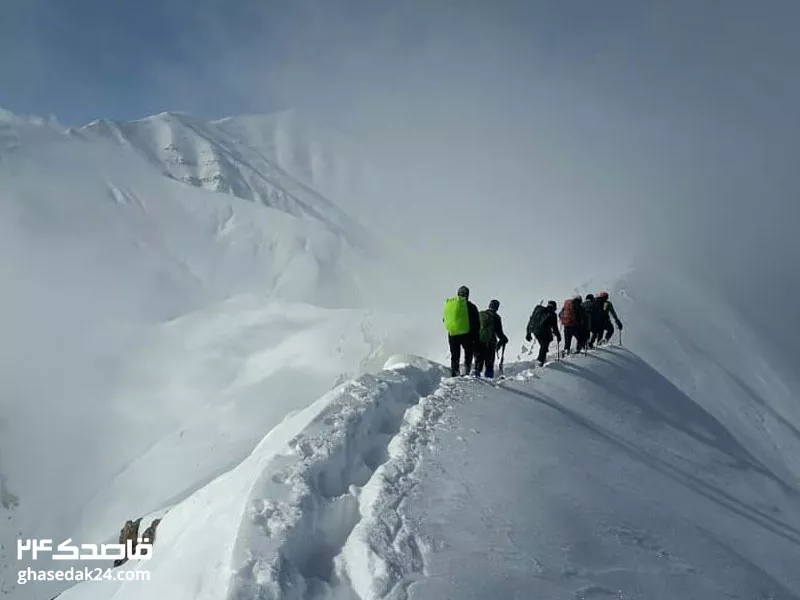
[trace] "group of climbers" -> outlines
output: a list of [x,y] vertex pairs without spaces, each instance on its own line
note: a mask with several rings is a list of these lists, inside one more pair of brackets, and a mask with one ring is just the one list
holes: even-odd
[[[479,312],[476,306],[469,299],[470,290],[465,286],[458,288],[457,296],[446,300],[443,320],[448,333],[451,361],[451,376],[459,376],[461,350],[463,349],[465,357],[465,373],[493,378],[495,359],[498,350],[502,348],[509,342],[503,331],[502,320],[498,313],[499,301],[493,298],[489,303],[487,309]],[[475,368],[472,370],[473,359]]]
[[[572,339],[576,340],[576,352],[581,352],[609,342],[615,332],[614,325],[621,331],[623,327],[607,292],[603,291],[596,296],[588,293],[585,300],[579,295],[564,301],[558,317],[564,329],[564,355],[570,354],[572,349]],[[538,360],[540,366],[544,363],[553,335],[561,342],[556,319],[556,301],[549,301],[546,309],[540,305],[536,307],[529,321],[527,340],[531,341],[530,333],[535,335],[540,345]],[[540,315],[546,311],[546,320],[539,316],[537,320],[537,311]]]
[[[564,301],[561,310],[557,312],[557,303],[551,299],[545,306],[540,304],[535,307],[528,321],[525,340],[530,342],[535,338],[539,345],[537,361],[540,366],[544,364],[554,337],[560,344],[562,337],[559,327],[559,320],[564,330],[564,355],[571,354],[572,340],[576,340],[576,349],[578,353],[609,342],[615,331],[614,323],[619,331],[624,328],[606,291],[597,295],[587,294],[585,299],[579,295]],[[477,308],[469,299],[469,288],[462,286],[455,297],[446,300],[443,320],[448,333],[451,358],[451,376],[458,376],[462,348],[465,355],[465,374],[493,378],[495,354],[509,342],[503,331],[501,318],[498,314],[499,301],[495,299],[490,301],[487,309],[479,312]],[[474,358],[475,370],[471,371]]]

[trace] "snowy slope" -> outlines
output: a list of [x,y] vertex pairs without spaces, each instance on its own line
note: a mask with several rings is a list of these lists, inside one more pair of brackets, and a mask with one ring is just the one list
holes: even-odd
[[350,243],[335,223],[297,217],[280,210],[228,195],[191,187],[165,177],[134,150],[101,140],[81,140],[51,124],[3,114],[0,153],[0,279],[5,283],[0,302],[0,498],[0,580],[12,598],[48,598],[69,584],[56,582],[39,587],[14,585],[16,539],[22,537],[92,539],[116,535],[125,519],[163,509],[183,499],[245,458],[259,440],[292,411],[304,408],[340,381],[380,367],[390,353],[415,349],[429,337],[414,320],[363,308],[372,291],[375,262],[363,249]]
[[692,310],[709,302],[708,291],[679,280],[666,297],[645,269],[630,274],[611,291],[625,324],[625,347],[603,349],[532,372],[526,363],[507,365],[512,378],[498,385],[466,379],[443,379],[442,367],[419,358],[392,358],[381,373],[347,383],[271,431],[247,460],[167,513],[152,561],[125,568],[150,568],[153,578],[147,583],[81,585],[62,595],[65,599],[165,597],[176,598],[502,598],[797,599],[800,551],[800,386],[794,376],[767,362],[752,360],[760,339],[743,320],[732,330],[727,311]]
[[[321,189],[331,189],[337,175],[346,171],[336,169],[318,145],[309,137],[308,127],[301,133],[294,127],[284,127],[285,120],[278,117],[240,117],[213,122],[207,122],[182,113],[167,112],[131,122],[96,121],[69,133],[75,137],[91,140],[106,140],[134,150],[168,176],[189,185],[254,201],[298,217],[315,219],[322,222],[353,245],[374,248],[376,243],[371,234],[352,217],[323,195]],[[342,199],[347,195],[340,182],[337,192]]]
[[[359,226],[309,186],[322,185],[326,168],[288,143],[301,134],[251,118],[206,124],[182,115],[164,114],[131,124],[95,124],[79,132],[5,113],[0,115],[0,278],[7,283],[0,298],[0,507],[0,589],[11,598],[48,598],[70,586],[69,582],[15,584],[15,571],[31,564],[13,556],[18,537],[39,537],[97,543],[115,539],[125,519],[162,517],[152,561],[123,566],[152,572],[148,583],[90,583],[67,590],[61,599],[427,598],[431,597],[797,599],[800,552],[800,385],[793,368],[746,314],[738,313],[700,280],[685,278],[675,266],[641,261],[635,271],[607,283],[623,321],[625,347],[553,364],[535,377],[522,365],[506,365],[517,377],[498,386],[472,380],[444,380],[442,366],[404,353],[444,359],[439,305],[415,315],[366,310],[369,294],[381,287]],[[517,309],[505,321],[514,346],[520,342]],[[529,298],[503,298],[504,310],[529,304]],[[39,559],[37,569],[70,566]],[[404,285],[411,279],[383,267]]]
[[366,167],[365,160],[353,142],[344,135],[320,122],[292,110],[264,115],[243,115],[212,121],[212,125],[261,153],[284,171],[318,191],[349,213],[361,217],[364,206],[354,204],[361,197],[364,171]]
[[407,428],[394,457],[362,491],[362,518],[344,548],[338,567],[359,598],[443,598],[529,597],[554,599],[637,598],[658,599],[691,598],[794,598],[800,584],[797,568],[800,516],[797,506],[796,479],[782,480],[761,463],[713,417],[627,349],[612,349],[554,364],[536,381],[511,381],[499,387],[459,382],[445,386],[425,404],[429,413],[448,411],[431,444],[418,433],[430,431],[430,425]]

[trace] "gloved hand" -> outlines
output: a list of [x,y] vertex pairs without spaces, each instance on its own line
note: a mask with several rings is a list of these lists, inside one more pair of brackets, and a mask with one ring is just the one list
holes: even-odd
[[617,322],[617,328],[621,331],[623,328],[623,326],[621,322]]
[[531,342],[532,341],[532,337],[529,331],[526,335],[525,339],[527,342]]

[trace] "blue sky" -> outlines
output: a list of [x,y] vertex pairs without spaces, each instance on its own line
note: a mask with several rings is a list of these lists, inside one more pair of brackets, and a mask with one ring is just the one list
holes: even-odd
[[85,122],[96,117],[133,118],[167,109],[238,110],[242,101],[220,89],[214,90],[214,98],[198,98],[188,87],[183,95],[165,81],[171,71],[179,72],[187,81],[196,80],[200,83],[211,75],[206,62],[214,57],[213,32],[203,19],[221,17],[228,23],[246,25],[247,21],[231,10],[215,11],[199,2],[182,0],[163,2],[153,0],[108,2],[103,0],[9,0],[4,8],[5,18],[0,19],[0,75],[4,84],[0,90],[0,104],[14,111],[56,115],[69,124]]
[[248,111],[260,112],[300,105],[311,110],[336,110],[358,105],[359,97],[394,90],[411,102],[432,101],[452,76],[456,87],[470,76],[476,78],[470,92],[481,95],[480,83],[509,90],[504,100],[521,108],[533,93],[592,96],[596,105],[618,106],[631,116],[754,117],[769,106],[769,94],[784,91],[796,94],[796,84],[786,82],[798,53],[792,24],[799,11],[788,1],[756,3],[733,0],[650,2],[629,1],[521,0],[486,2],[474,0],[390,0],[379,2],[367,0],[4,0],[0,21],[0,104],[18,113],[53,114],[71,125],[102,117],[129,119],[169,109],[218,116]]

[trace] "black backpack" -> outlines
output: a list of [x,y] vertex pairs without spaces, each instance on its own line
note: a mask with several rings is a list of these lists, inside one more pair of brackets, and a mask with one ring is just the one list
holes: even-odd
[[484,310],[479,313],[480,323],[480,330],[479,335],[480,341],[485,344],[495,343],[497,341],[496,330],[496,316],[494,312],[489,310]]
[[599,326],[605,322],[606,318],[606,313],[605,309],[606,301],[602,299],[598,299],[596,298],[593,303],[592,310],[592,315],[591,315],[593,327],[595,326]]
[[541,335],[545,330],[545,322],[549,314],[549,313],[546,307],[541,305],[537,305],[534,310],[529,320],[528,327],[528,331],[532,332],[535,335]]

